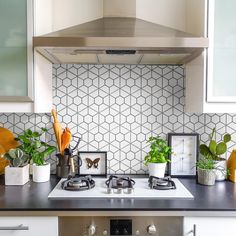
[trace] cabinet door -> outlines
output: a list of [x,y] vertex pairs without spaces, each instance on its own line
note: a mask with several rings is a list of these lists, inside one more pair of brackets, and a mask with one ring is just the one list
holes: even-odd
[[31,0],[0,0],[0,28],[1,32],[0,37],[0,101],[30,101],[32,97],[32,53],[30,49],[32,38],[32,4]]
[[0,217],[0,236],[43,236],[58,236],[58,218],[56,217]]
[[185,217],[184,220],[184,236],[205,236],[210,235],[214,236],[231,235],[236,235],[236,226],[235,228],[236,222],[236,217]]
[[236,102],[236,80],[235,75],[236,59],[236,17],[235,13],[236,5],[236,0],[229,0],[225,1],[219,0],[208,0],[209,3],[208,8],[208,33],[209,41],[208,58],[207,81],[207,102]]

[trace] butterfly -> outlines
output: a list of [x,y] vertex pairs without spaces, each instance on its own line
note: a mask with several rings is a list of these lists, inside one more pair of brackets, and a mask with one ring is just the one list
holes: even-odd
[[100,160],[100,158],[95,158],[97,159],[92,160],[89,158],[84,159],[86,160],[88,169],[92,168],[93,167],[97,169],[98,168],[98,164]]

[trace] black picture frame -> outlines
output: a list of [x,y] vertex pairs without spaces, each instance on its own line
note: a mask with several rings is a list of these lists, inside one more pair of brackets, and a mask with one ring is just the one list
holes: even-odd
[[[173,174],[173,171],[172,171],[174,167],[172,163],[174,153],[169,155],[170,162],[168,164],[168,174],[172,177],[179,177],[194,178],[197,176],[197,172],[196,163],[198,161],[199,157],[199,134],[197,133],[168,133],[168,145],[173,148],[173,142],[172,141],[174,137],[179,137],[184,136],[184,137],[188,136],[195,137],[195,154],[196,154],[194,158],[194,166],[190,167],[194,169],[194,174],[188,175],[190,174]],[[173,153],[175,151],[172,149]]]
[[[91,175],[95,177],[107,177],[107,152],[105,151],[78,151],[78,175],[81,176]],[[101,161],[97,163],[99,164],[97,165],[101,165],[101,168],[95,168],[93,164],[91,168],[85,167],[87,165],[88,167],[88,163],[86,162],[86,158],[88,158],[92,160],[93,162],[96,158],[100,158]],[[99,174],[99,169],[102,170]]]

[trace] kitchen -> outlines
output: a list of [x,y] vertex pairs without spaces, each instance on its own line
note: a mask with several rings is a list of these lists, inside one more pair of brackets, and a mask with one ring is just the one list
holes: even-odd
[[[34,174],[27,183],[20,186],[5,185],[6,170],[0,181],[0,235],[86,235],[208,235],[210,232],[215,235],[230,235],[235,233],[236,209],[235,184],[228,180],[218,181],[212,186],[207,186],[197,183],[196,163],[208,145],[211,152],[215,148],[223,158],[235,157],[232,152],[235,145],[235,114],[236,101],[234,93],[233,64],[234,49],[233,18],[234,1],[204,0],[197,1],[191,0],[122,0],[71,0],[69,5],[65,0],[12,0],[6,1],[0,0],[0,26],[4,33],[0,38],[1,47],[0,60],[0,80],[2,81],[0,103],[0,120],[1,126],[13,133],[20,143],[30,136],[35,136],[33,140],[42,139],[41,145],[53,151],[47,158],[51,173],[49,181],[38,183]],[[158,135],[174,148],[182,140],[177,148],[182,154],[187,152],[191,162],[185,162],[175,153],[169,154],[171,161],[166,168],[166,176],[170,174],[172,178],[159,182],[154,179],[149,180],[149,167],[145,165],[145,158],[151,149],[147,139]],[[56,156],[60,148],[53,129],[60,123],[63,130],[68,127],[72,136],[70,146],[75,150],[69,164],[66,159],[66,167],[62,169],[64,159]],[[65,177],[75,175],[80,178],[92,173],[92,179],[77,180],[67,183]],[[67,187],[92,188],[85,191],[70,191],[62,190],[62,186]],[[185,169],[185,173],[178,173],[176,159]],[[55,109],[58,122],[51,115],[52,108]],[[165,191],[154,189],[165,186],[171,187]],[[38,163],[42,160],[35,155],[34,163]],[[233,180],[234,172],[228,177]],[[113,175],[112,181],[105,183]],[[19,151],[13,155],[22,155]],[[13,177],[9,181],[17,181]],[[118,187],[128,185],[128,188]]]

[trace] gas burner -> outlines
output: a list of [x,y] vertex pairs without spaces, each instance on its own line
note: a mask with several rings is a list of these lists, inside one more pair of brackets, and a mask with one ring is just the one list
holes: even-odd
[[69,178],[61,183],[61,187],[63,190],[76,191],[80,191],[87,190],[91,189],[95,187],[95,182],[92,178],[91,176],[84,176],[86,177],[81,177]]
[[135,183],[135,181],[129,177],[120,177],[112,175],[111,175],[108,180],[107,179],[105,183],[107,187],[107,193],[110,194],[115,193],[120,194],[124,193],[129,194],[133,193],[134,191],[133,187]]
[[164,177],[165,178],[160,178],[152,176],[150,176],[148,181],[149,185],[150,188],[152,189],[161,190],[165,190],[176,189],[176,185],[175,185],[174,181],[172,181],[170,176]]

